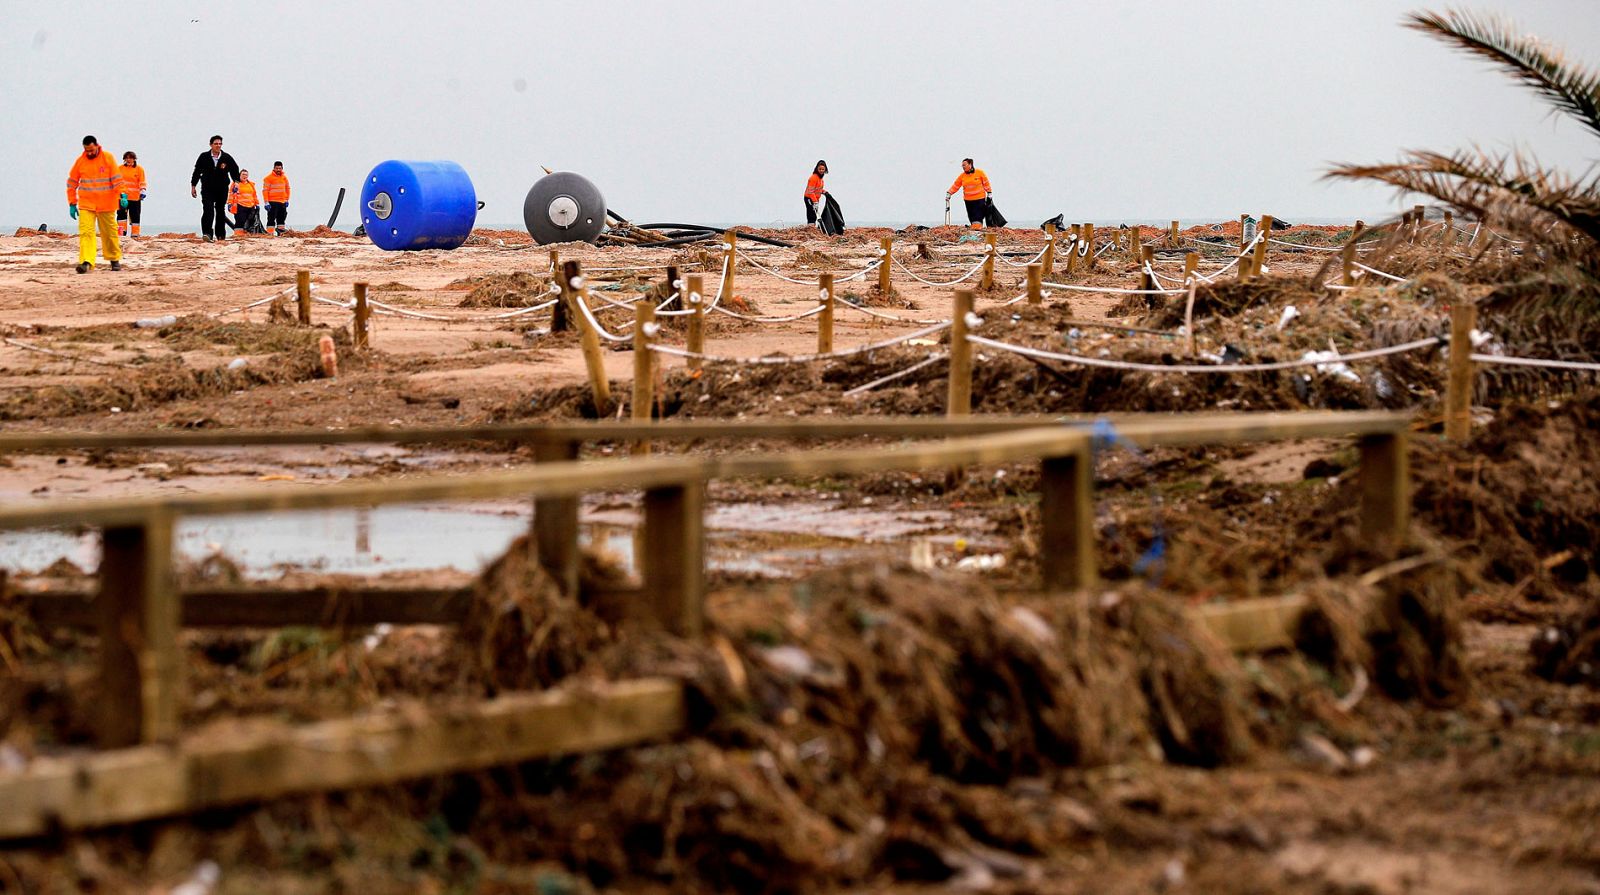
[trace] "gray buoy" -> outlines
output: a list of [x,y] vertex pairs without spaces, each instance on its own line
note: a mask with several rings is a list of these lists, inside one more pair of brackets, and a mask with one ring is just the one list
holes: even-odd
[[606,212],[605,201],[598,188],[588,179],[572,172],[555,172],[540,179],[530,188],[524,203],[524,219],[526,228],[535,241],[541,245],[571,241],[594,242],[604,229]]

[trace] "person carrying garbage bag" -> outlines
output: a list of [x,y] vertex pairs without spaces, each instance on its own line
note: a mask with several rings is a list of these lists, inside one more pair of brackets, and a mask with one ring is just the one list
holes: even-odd
[[946,204],[948,210],[949,198],[958,190],[962,192],[970,227],[974,229],[981,229],[985,226],[1004,226],[1006,221],[994,207],[992,199],[992,186],[984,170],[975,168],[973,158],[967,158],[962,160],[962,170],[946,194]]
[[837,235],[843,232],[845,227],[841,209],[836,201],[824,188],[824,178],[829,171],[826,161],[818,160],[808,180],[804,195],[806,210],[806,221],[808,226],[817,226],[825,235]]
[[234,216],[234,228],[239,231],[260,234],[266,232],[260,221],[259,212],[259,199],[255,183],[250,179],[248,170],[239,170],[239,180],[230,187],[229,210]]
[[120,270],[121,252],[115,217],[118,207],[126,207],[128,201],[123,192],[123,181],[116,162],[101,147],[96,137],[91,135],[82,138],[83,151],[70,169],[66,184],[70,216],[78,221],[80,258],[76,271],[80,274],[88,273],[95,265],[97,229],[103,253],[113,271]]

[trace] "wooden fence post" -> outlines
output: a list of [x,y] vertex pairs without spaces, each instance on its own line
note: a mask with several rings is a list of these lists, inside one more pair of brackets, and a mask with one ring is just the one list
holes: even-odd
[[[533,535],[536,558],[539,564],[557,583],[565,594],[573,595],[578,593],[580,557],[578,541],[579,500],[577,496],[538,498],[534,500]],[[580,443],[572,439],[552,442],[539,441],[534,445],[535,463],[540,464],[574,461],[578,459]]]
[[1179,232],[1180,226],[1180,221],[1176,220],[1172,220],[1169,225],[1169,240],[1172,246],[1177,247],[1180,242],[1180,236]]
[[818,316],[817,352],[821,354],[833,352],[834,296],[834,275],[830,273],[821,273],[818,282],[819,290],[818,297],[823,309]]
[[[1140,266],[1140,288],[1144,290],[1155,290],[1160,287],[1152,272],[1146,271],[1153,271],[1154,252],[1152,247],[1141,247],[1139,256],[1136,260]],[[1154,300],[1154,296],[1144,296],[1147,302]]]
[[1453,211],[1447,210],[1444,213],[1444,222],[1443,231],[1440,242],[1445,248],[1449,248],[1453,246],[1456,237]]
[[996,258],[998,252],[997,245],[997,234],[991,232],[984,235],[985,251],[985,258],[982,268],[982,272],[979,289],[988,290],[993,287]]
[[[654,352],[651,348],[657,328],[655,321],[655,307],[653,299],[647,297],[636,300],[633,339],[633,372],[631,417],[635,423],[649,423],[653,416]],[[650,443],[644,439],[634,442],[633,455],[650,454]]]
[[1248,241],[1246,238],[1246,224],[1249,214],[1240,214],[1241,233],[1240,240],[1240,251],[1243,252],[1248,245]]
[[551,249],[549,253],[553,284],[560,290],[557,304],[552,308],[551,333],[568,331],[571,327],[571,314],[574,309],[570,308],[571,296],[571,289],[557,250]]
[[1071,239],[1068,246],[1066,271],[1069,276],[1076,270],[1078,258],[1078,250],[1081,244],[1082,234],[1082,226],[1074,223],[1071,227]]
[[[601,349],[599,335],[580,312],[574,315],[580,334],[580,343],[597,415],[604,416],[610,412],[611,397]],[[563,262],[564,277],[573,301],[587,303],[587,287],[582,277],[580,262],[573,260]]]
[[1185,251],[1184,258],[1184,279],[1186,286],[1195,278],[1198,272],[1198,252],[1194,250]]
[[99,616],[100,721],[99,742],[102,747],[110,748],[171,740],[178,734],[182,657],[177,644],[182,615],[173,571],[173,515],[158,509],[138,524],[104,528],[97,609]]
[[1026,270],[1027,294],[1027,304],[1037,306],[1042,304],[1042,287],[1043,265],[1035,262],[1027,265]]
[[1044,227],[1046,235],[1046,247],[1042,259],[1042,276],[1052,276],[1057,238],[1057,229],[1054,223],[1047,223]]
[[1087,222],[1084,226],[1084,236],[1087,246],[1086,262],[1088,268],[1092,269],[1097,266],[1097,255],[1095,245],[1095,225]]
[[644,533],[639,564],[645,599],[655,619],[668,631],[681,637],[692,638],[701,636],[704,628],[704,482],[651,488],[644,495]]
[[1426,206],[1419,204],[1413,206],[1413,226],[1410,236],[1412,241],[1414,242],[1421,238],[1422,231],[1426,218]]
[[1444,435],[1449,441],[1464,441],[1469,437],[1471,425],[1471,402],[1473,394],[1474,367],[1471,358],[1472,349],[1471,333],[1476,323],[1476,305],[1459,294],[1451,308],[1451,324],[1448,374],[1445,401]]
[[1047,590],[1092,587],[1097,580],[1093,495],[1093,455],[1086,438],[1082,447],[1072,454],[1044,459],[1041,464],[1040,487],[1041,494],[1039,555],[1041,564],[1042,587]]
[[1138,225],[1129,226],[1128,235],[1128,249],[1130,257],[1137,263],[1141,261],[1143,253],[1142,231]]
[[[690,274],[685,276],[682,294],[685,307],[689,308],[692,312],[688,317],[686,348],[689,352],[699,354],[704,352],[705,302],[703,296],[703,277],[699,274]],[[685,366],[693,370],[701,370],[704,364],[697,356],[685,359]]]
[[1260,275],[1267,270],[1267,255],[1274,219],[1272,215],[1263,215],[1258,232],[1260,238],[1255,247],[1252,269],[1252,276]]
[[956,289],[954,294],[950,334],[949,361],[949,376],[947,396],[947,416],[968,416],[971,411],[972,348],[966,338],[968,331],[967,317],[972,313],[974,305],[974,292],[969,289]]
[[891,274],[893,238],[885,236],[880,238],[880,257],[881,263],[878,273],[878,286],[880,295],[887,297],[892,294]]
[[1245,252],[1239,259],[1237,267],[1237,281],[1241,284],[1248,283],[1251,278],[1251,270],[1253,263],[1253,253],[1249,252]]
[[296,270],[296,286],[298,321],[299,325],[311,325],[311,275],[309,270]]
[[720,294],[720,302],[731,304],[734,293],[735,276],[737,261],[736,251],[737,243],[737,234],[735,229],[728,229],[724,235],[725,249],[727,271]]
[[368,284],[363,282],[353,284],[354,314],[352,328],[352,341],[354,350],[367,350],[370,346],[370,307],[368,303]]
[[1409,465],[1407,450],[1407,438],[1404,432],[1363,436],[1359,441],[1361,455],[1360,488],[1361,492],[1360,529],[1362,537],[1370,544],[1389,550],[1403,546],[1407,538],[1410,508]]
[[681,280],[678,267],[674,265],[668,265],[665,269],[665,279],[660,291],[658,304],[670,301],[675,293],[677,297],[675,305],[669,303],[665,306],[670,309],[680,309],[687,308],[688,304],[681,286]]

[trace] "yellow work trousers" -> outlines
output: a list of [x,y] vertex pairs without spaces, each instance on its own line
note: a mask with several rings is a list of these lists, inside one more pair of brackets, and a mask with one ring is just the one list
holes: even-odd
[[121,257],[120,245],[114,211],[95,212],[79,209],[79,232],[80,262],[94,263],[96,256],[95,242],[97,225],[103,254],[107,261],[120,261]]

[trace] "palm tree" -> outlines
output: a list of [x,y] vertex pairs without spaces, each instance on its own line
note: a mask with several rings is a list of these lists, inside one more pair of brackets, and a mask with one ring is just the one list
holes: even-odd
[[[1543,257],[1576,261],[1580,269],[1591,275],[1600,270],[1600,176],[1584,179],[1545,169],[1523,152],[1495,155],[1476,150],[1447,153],[1412,151],[1398,164],[1338,165],[1326,177],[1381,181],[1406,191],[1429,195],[1459,213],[1508,230],[1538,246]],[[1600,72],[1566,61],[1560,51],[1532,36],[1520,35],[1508,20],[1462,11],[1410,13],[1406,25],[1490,61],[1542,95],[1553,107],[1552,114],[1565,113],[1600,138]]]

